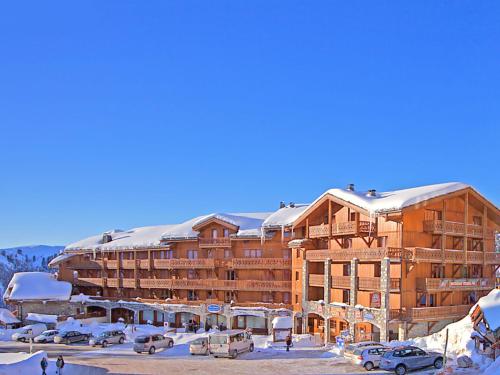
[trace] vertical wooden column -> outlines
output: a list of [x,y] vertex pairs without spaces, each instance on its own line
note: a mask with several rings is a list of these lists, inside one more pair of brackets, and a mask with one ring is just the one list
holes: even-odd
[[483,207],[483,215],[482,219],[483,233],[482,237],[483,247],[483,258],[482,271],[482,275],[480,276],[484,277],[484,270],[486,266],[486,248],[487,228],[487,207],[485,204]]
[[332,230],[332,224],[333,226],[332,217],[332,202],[330,199],[328,202],[328,244],[328,250],[331,250],[331,246]]
[[468,235],[467,237],[468,229],[468,217],[469,199],[468,192],[466,192],[465,197],[464,219],[464,236],[463,238],[464,244],[463,248],[464,252],[464,268],[462,274],[462,276],[468,277],[468,266],[467,268],[468,262],[467,256],[468,246]]
[[446,240],[447,239],[446,232],[446,211],[447,207],[445,198],[444,200],[443,198],[442,207],[442,231],[441,244],[442,262],[441,277],[444,277],[444,272],[443,272],[445,265],[445,260]]
[[305,226],[306,224],[305,233],[305,238],[309,238],[309,218],[306,218],[306,222]]

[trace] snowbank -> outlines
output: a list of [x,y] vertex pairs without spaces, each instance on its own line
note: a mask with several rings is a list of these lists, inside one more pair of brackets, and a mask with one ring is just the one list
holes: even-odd
[[47,354],[43,351],[39,351],[33,354],[21,353],[0,353],[0,374],[16,375],[37,374],[41,373],[40,364],[43,357],[47,358]]
[[10,281],[4,294],[4,299],[15,300],[47,300],[66,301],[70,298],[72,287],[71,283],[63,281],[57,281],[53,274],[42,272],[21,272],[14,274],[11,281]]
[[478,304],[490,328],[493,332],[497,330],[500,326],[500,289],[494,289],[486,296],[479,299]]

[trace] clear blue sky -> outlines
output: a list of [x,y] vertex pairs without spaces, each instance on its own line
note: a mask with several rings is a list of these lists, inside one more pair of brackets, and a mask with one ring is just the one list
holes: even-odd
[[109,229],[178,222],[194,215],[219,211],[276,210],[280,201],[310,202],[327,188],[354,183],[361,189],[375,188],[379,191],[447,181],[462,181],[471,184],[496,204],[500,203],[498,166],[500,142],[500,2],[492,1],[339,2],[275,1],[117,1],[4,2],[0,16],[0,247],[39,243],[63,244]]

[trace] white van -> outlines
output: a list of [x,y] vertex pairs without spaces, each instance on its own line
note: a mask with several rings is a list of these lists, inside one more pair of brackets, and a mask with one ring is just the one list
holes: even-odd
[[27,342],[31,339],[35,339],[34,338],[42,333],[47,330],[47,326],[45,324],[41,323],[37,323],[37,324],[28,325],[23,327],[17,332],[12,335],[12,340],[15,341]]
[[209,345],[210,353],[214,355],[214,357],[223,357],[236,358],[239,353],[250,351],[248,352],[253,352],[254,348],[254,344],[251,335],[248,331],[240,330],[228,330],[209,335]]

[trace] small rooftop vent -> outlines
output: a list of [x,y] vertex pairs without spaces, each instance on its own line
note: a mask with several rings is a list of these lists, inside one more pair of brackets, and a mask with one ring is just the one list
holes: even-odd
[[367,196],[375,197],[376,195],[376,190],[374,189],[370,189],[369,191],[368,189]]
[[295,203],[294,202],[290,202],[289,205],[289,207],[294,208],[295,207]]
[[354,188],[355,185],[351,183],[352,184],[348,184],[347,189],[348,191],[352,191],[356,190]]
[[103,244],[108,243],[112,241],[112,237],[110,233],[104,233],[102,237],[102,242]]
[[280,209],[282,208],[285,208],[286,206],[285,202],[283,201],[280,202],[280,207],[279,205]]

